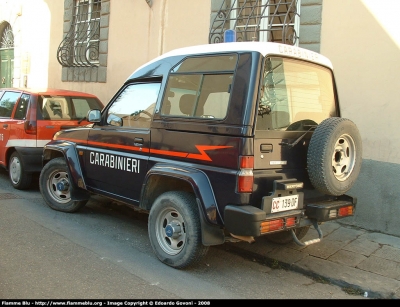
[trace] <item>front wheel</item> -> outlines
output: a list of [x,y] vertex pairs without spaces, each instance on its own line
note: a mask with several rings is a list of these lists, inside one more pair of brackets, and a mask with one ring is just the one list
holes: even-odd
[[75,212],[85,206],[88,200],[80,201],[72,201],[70,193],[70,182],[66,163],[64,158],[55,158],[47,163],[43,168],[40,174],[39,183],[40,191],[47,205],[54,210],[65,212]]
[[148,225],[149,238],[154,252],[160,261],[174,268],[181,269],[197,264],[206,254],[209,247],[202,245],[200,217],[199,209],[194,198],[190,193],[178,191],[169,191],[159,196],[155,201],[150,211]]
[[24,168],[24,166],[19,153],[15,151],[11,156],[9,160],[9,177],[12,184],[15,189],[23,190],[27,189],[31,185],[32,179],[32,173],[27,173]]

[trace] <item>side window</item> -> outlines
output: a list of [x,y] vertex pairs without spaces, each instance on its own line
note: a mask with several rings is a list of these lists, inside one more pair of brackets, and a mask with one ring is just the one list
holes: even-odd
[[14,119],[25,119],[29,103],[30,97],[31,96],[27,94],[23,94],[20,99],[15,112]]
[[17,101],[21,94],[22,93],[17,92],[13,92],[9,91],[11,92],[5,92],[3,96],[1,97],[0,102],[0,117],[11,117],[12,111]]
[[86,117],[88,113],[89,110],[94,109],[99,109],[99,105],[95,99],[93,98],[73,98],[75,97],[71,98],[73,110],[69,113],[73,114],[72,118],[75,119],[81,119]]
[[70,108],[66,97],[44,97],[43,100],[42,109],[42,113],[43,119],[48,120],[69,120],[71,119]]
[[172,76],[169,80],[167,87],[167,95],[164,100],[162,111],[162,115],[191,117],[210,118],[221,119],[225,118],[227,112],[231,86],[233,79],[233,74],[209,75],[202,75],[190,75]]
[[161,110],[162,115],[167,116],[192,117],[206,119],[224,119],[227,113],[236,65],[238,58],[235,53],[230,55],[200,57],[188,58],[172,70],[168,80]]
[[117,124],[124,127],[139,128],[150,128],[151,122],[154,112],[156,102],[159,94],[161,83],[155,82],[153,83],[145,83],[131,84],[126,87],[112,103],[112,104],[108,111],[108,118],[107,123],[112,125],[116,122],[115,118],[121,119],[120,124]]

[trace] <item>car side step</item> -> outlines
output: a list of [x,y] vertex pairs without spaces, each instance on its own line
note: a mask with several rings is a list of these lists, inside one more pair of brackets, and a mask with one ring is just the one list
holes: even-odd
[[303,242],[300,241],[297,237],[294,230],[292,229],[291,231],[293,239],[295,243],[301,246],[307,246],[315,243],[319,243],[322,240],[323,236],[322,231],[319,226],[317,221],[316,220],[312,220],[312,224],[313,226],[316,230],[318,234],[319,238],[315,239],[313,239]]

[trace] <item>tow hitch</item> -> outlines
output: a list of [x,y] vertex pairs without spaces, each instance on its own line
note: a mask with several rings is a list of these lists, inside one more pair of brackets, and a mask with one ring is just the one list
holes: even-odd
[[294,230],[292,228],[291,231],[294,242],[300,246],[307,246],[315,243],[319,243],[322,240],[323,236],[322,230],[320,228],[317,221],[316,220],[312,220],[311,222],[313,226],[316,230],[318,234],[319,237],[315,239],[313,239],[303,242],[299,241],[297,237]]

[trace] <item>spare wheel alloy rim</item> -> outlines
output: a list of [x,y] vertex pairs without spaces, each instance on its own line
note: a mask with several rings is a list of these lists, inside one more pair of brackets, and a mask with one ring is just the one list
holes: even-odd
[[332,158],[332,170],[337,180],[341,181],[345,181],[351,174],[355,165],[356,159],[356,148],[355,143],[352,137],[347,134],[342,134],[338,139],[335,144],[333,153]]

